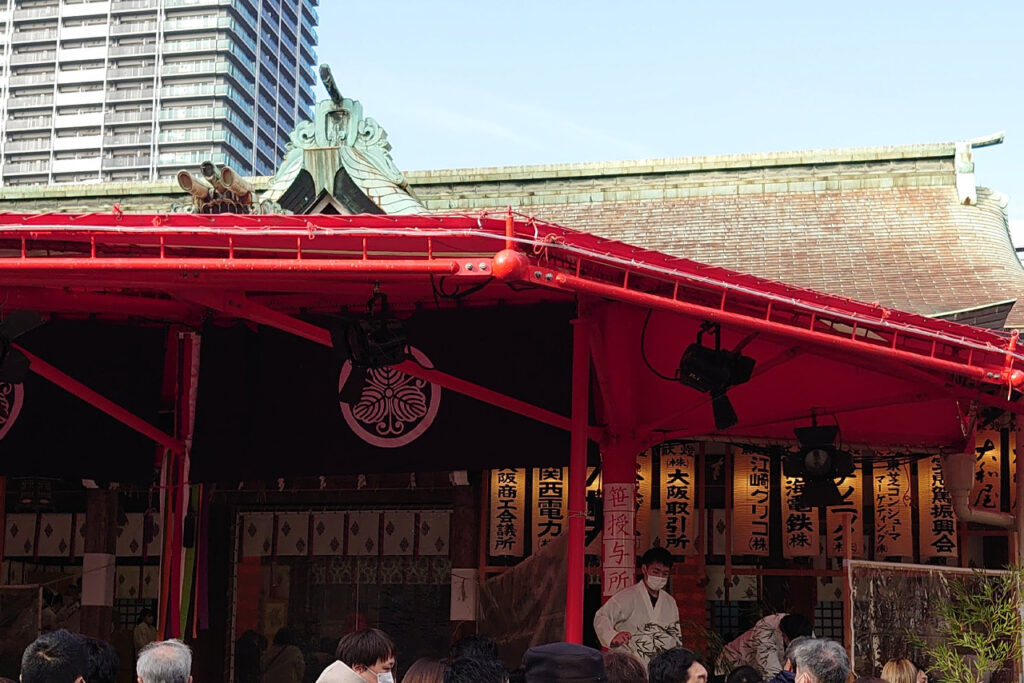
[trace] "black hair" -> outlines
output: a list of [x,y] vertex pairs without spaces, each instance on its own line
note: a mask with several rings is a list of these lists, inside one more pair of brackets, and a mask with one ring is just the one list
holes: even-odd
[[394,641],[383,631],[373,628],[369,628],[349,633],[341,638],[336,649],[336,659],[351,667],[357,664],[368,668],[373,666],[379,661],[398,656]]
[[640,562],[640,566],[649,566],[654,563],[659,563],[671,568],[673,562],[673,558],[670,552],[664,548],[660,547],[652,547],[645,552],[641,557]]
[[761,683],[762,677],[754,667],[747,665],[736,667],[725,679],[725,683]]
[[144,622],[145,618],[148,616],[155,618],[155,614],[153,610],[149,608],[143,608],[139,613],[137,619],[136,624],[140,624]]
[[274,645],[283,645],[281,646],[293,645],[298,646],[301,642],[301,638],[299,633],[296,629],[289,627],[283,627],[277,631],[274,637],[273,642]]
[[694,663],[698,663],[699,659],[693,651],[685,648],[678,647],[666,651],[656,656],[650,660],[648,671],[650,683],[677,683],[687,681],[689,670]]
[[111,644],[95,638],[84,636],[80,636],[85,659],[85,670],[83,676],[87,683],[117,683],[120,661],[117,651]]
[[789,613],[780,620],[779,628],[786,637],[791,641],[796,638],[802,636],[811,636],[813,632],[813,627],[810,621],[803,615],[796,613]]
[[455,642],[451,647],[449,653],[451,661],[464,657],[483,659],[498,659],[498,648],[494,641],[485,635],[473,634],[464,637]]
[[500,661],[493,659],[481,659],[469,657],[464,657],[453,660],[444,676],[444,683],[506,683],[509,679],[508,673]]
[[42,634],[24,650],[21,663],[21,683],[72,683],[85,672],[85,659],[81,639],[65,629]]

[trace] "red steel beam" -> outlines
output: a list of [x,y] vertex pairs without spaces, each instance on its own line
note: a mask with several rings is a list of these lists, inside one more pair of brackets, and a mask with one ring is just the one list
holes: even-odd
[[[179,297],[234,316],[287,332],[324,346],[333,347],[330,332],[318,326],[279,312],[254,302],[240,294],[222,294],[210,292],[178,292]],[[435,369],[428,369],[410,361],[395,366],[404,373],[480,401],[567,431],[571,430],[571,421],[567,417]],[[596,428],[590,428],[587,435],[596,440],[601,432]]]
[[569,510],[567,563],[568,567],[565,621],[565,641],[582,644],[584,610],[586,493],[590,370],[589,323],[584,317],[573,320],[572,396],[568,506]]
[[176,453],[184,453],[184,443],[165,433],[129,411],[21,347],[15,344],[11,346],[22,352],[30,360],[30,369],[40,376],[112,417],[125,425]]
[[407,260],[375,259],[261,258],[236,259],[228,258],[89,257],[35,257],[31,258],[0,258],[0,273],[25,273],[42,274],[68,270],[80,273],[87,271],[118,272],[234,272],[263,274],[286,273],[327,273],[449,275],[459,272],[463,261],[474,265],[487,259],[411,259]]
[[[624,287],[591,280],[562,272],[539,268],[535,270],[542,275],[533,279],[522,277],[520,281],[537,286],[604,297],[648,308],[673,312],[689,317],[708,320],[749,330],[795,339],[868,357],[884,359],[897,359],[912,365],[967,377],[981,382],[1006,386],[1008,380],[1004,377],[1002,366],[988,368],[964,364],[854,340],[752,317],[724,310],[630,289]],[[992,348],[992,354],[1004,353],[999,349]]]

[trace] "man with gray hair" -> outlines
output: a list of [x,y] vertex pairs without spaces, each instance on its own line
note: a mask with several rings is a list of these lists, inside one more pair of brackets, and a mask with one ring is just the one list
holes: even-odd
[[191,669],[192,659],[192,652],[188,645],[177,639],[168,640],[150,643],[140,651],[136,666],[137,678],[137,683],[192,683]]
[[851,672],[850,661],[844,648],[834,641],[821,638],[807,640],[798,644],[793,651],[792,655],[795,666],[795,683],[845,683]]

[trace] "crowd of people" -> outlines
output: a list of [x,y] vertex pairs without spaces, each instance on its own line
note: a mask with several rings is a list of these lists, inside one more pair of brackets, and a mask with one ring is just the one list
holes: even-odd
[[[565,683],[577,682],[624,683],[708,683],[710,679],[731,683],[929,683],[921,668],[904,659],[891,661],[882,669],[882,679],[855,678],[845,649],[834,641],[814,637],[810,620],[798,614],[776,613],[759,620],[751,629],[724,646],[714,662],[705,662],[693,651],[684,647],[676,601],[664,588],[671,573],[672,556],[663,549],[653,548],[641,557],[641,580],[614,596],[595,614],[594,627],[604,651],[566,642],[544,644],[527,649],[518,667],[510,671],[499,657],[497,645],[486,636],[472,635],[457,641],[444,658],[421,658],[410,664],[401,683]],[[316,663],[313,672],[299,645],[299,634],[291,628],[281,628],[269,646],[261,634],[249,631],[235,644],[235,683],[300,683],[319,670],[315,683],[397,683],[397,647],[391,636],[376,628],[362,628],[340,638],[330,661]],[[117,650],[110,644],[61,629],[44,633],[23,652],[20,683],[117,683],[119,660]],[[179,640],[157,641],[151,611],[141,613],[134,634],[137,657],[135,669],[136,683],[192,683],[192,651]]]
[[[623,648],[603,652],[574,643],[551,643],[530,648],[522,658],[522,666],[509,672],[499,658],[496,644],[485,636],[470,636],[457,642],[445,658],[420,658],[411,665],[400,680],[404,683],[571,683],[587,681],[599,683],[708,683],[709,671],[694,651],[677,646],[653,656],[646,663]],[[21,664],[20,683],[116,683],[119,664],[116,648],[103,641],[63,630],[44,633],[25,650]],[[370,627],[343,636],[338,643],[334,661],[320,672],[316,683],[396,683],[397,646],[385,632]],[[795,639],[787,648],[782,671],[790,676],[777,679],[797,683],[849,683],[851,671],[845,650],[834,641],[806,637]],[[192,650],[179,639],[151,642],[140,650],[135,668],[137,683],[192,683]],[[259,679],[266,682],[286,670],[273,667],[276,661],[288,662],[289,674],[301,680],[303,663],[288,653],[289,644],[275,650]],[[725,683],[759,683],[763,680],[755,668],[746,664],[731,671]],[[908,671],[916,676],[916,668],[895,662],[888,683],[921,683],[914,678],[904,678]]]

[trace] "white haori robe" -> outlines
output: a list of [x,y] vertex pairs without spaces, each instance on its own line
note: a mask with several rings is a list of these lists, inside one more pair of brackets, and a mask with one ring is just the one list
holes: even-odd
[[602,646],[610,648],[612,639],[620,632],[629,632],[631,636],[627,649],[641,660],[646,666],[651,658],[665,651],[681,645],[681,636],[678,607],[674,598],[663,590],[659,591],[656,604],[652,605],[651,595],[642,581],[629,588],[624,589],[612,597],[595,613],[594,628]]

